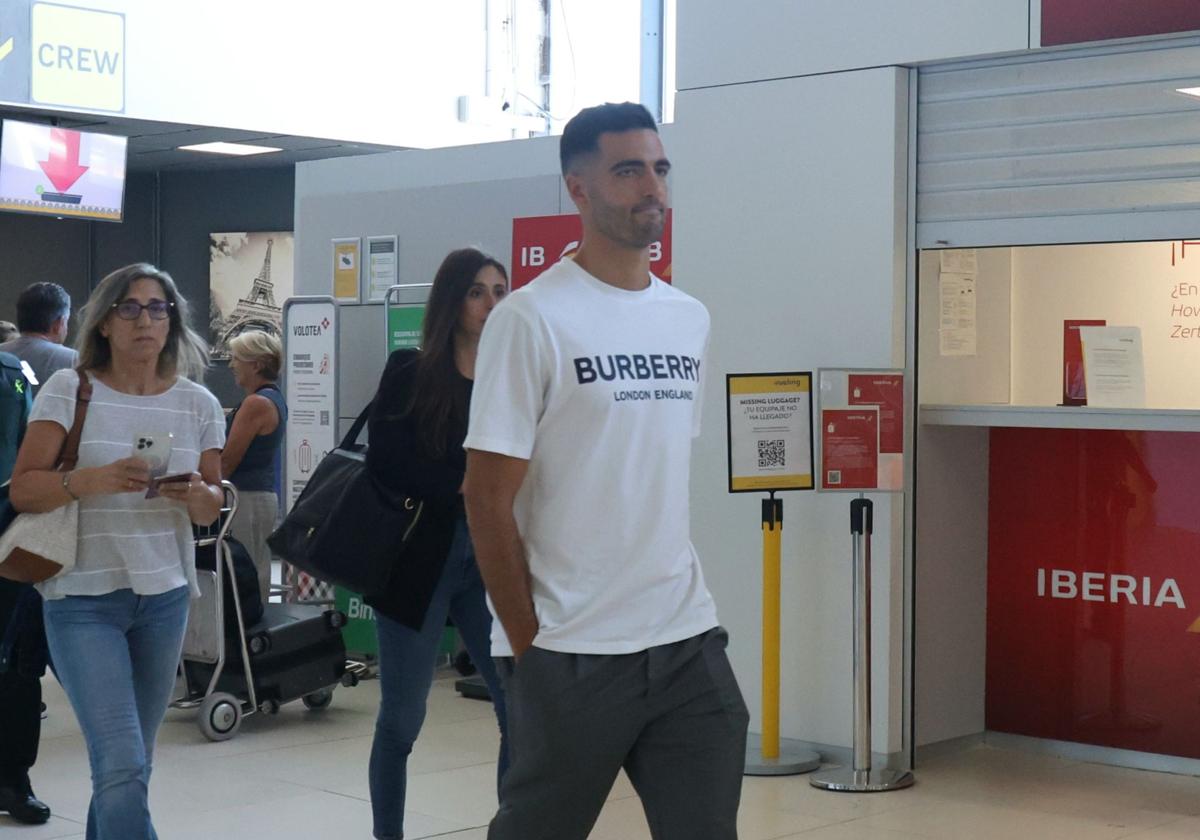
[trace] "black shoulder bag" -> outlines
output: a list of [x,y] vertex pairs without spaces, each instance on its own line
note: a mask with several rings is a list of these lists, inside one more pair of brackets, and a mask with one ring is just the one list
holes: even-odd
[[420,521],[424,508],[424,501],[391,492],[373,479],[366,465],[366,446],[356,443],[373,405],[368,404],[339,445],[321,460],[292,509],[267,540],[272,551],[290,563],[313,576],[367,596],[382,593],[386,588],[391,572]]

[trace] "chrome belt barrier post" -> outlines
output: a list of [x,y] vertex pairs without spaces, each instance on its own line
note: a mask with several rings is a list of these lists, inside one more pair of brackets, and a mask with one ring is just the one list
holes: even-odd
[[851,523],[853,566],[854,630],[853,659],[854,699],[853,767],[849,768],[835,768],[814,774],[810,779],[812,786],[826,790],[845,792],[878,792],[906,788],[913,784],[914,778],[910,770],[872,769],[871,718],[871,545],[873,506],[870,500],[861,497],[851,501]]

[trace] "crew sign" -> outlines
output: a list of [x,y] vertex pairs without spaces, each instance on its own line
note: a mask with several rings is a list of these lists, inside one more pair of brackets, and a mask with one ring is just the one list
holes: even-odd
[[123,14],[35,1],[30,12],[30,98],[32,103],[98,111],[123,112],[125,108],[125,19]]

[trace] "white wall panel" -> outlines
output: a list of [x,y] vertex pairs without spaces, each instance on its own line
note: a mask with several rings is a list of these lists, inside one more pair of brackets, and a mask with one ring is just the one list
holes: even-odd
[[684,0],[678,4],[677,89],[684,90],[728,84],[1024,50],[1029,46],[1029,0],[853,0],[760,0],[750,3],[731,3],[720,0]]
[[1036,56],[921,68],[919,83],[918,132],[918,243],[921,247],[990,245],[1194,236],[1200,209],[1200,101],[1175,89],[1200,84],[1200,41],[1190,38],[1098,49],[1049,52]]
[[[674,271],[679,287],[705,301],[714,319],[704,406],[704,430],[694,449],[691,529],[722,619],[731,631],[731,656],[757,729],[760,698],[761,534],[758,496],[726,493],[725,373],[808,369],[838,366],[883,367],[902,365],[907,178],[907,72],[890,68],[680,93],[669,155],[674,163]],[[849,746],[851,733],[851,576],[848,495],[784,494],[782,734],[820,744]],[[876,502],[874,636],[875,749],[895,752],[901,748],[901,500],[879,496]]]
[[[332,237],[397,234],[399,282],[429,282],[447,252],[471,244],[491,253],[508,266],[511,254],[512,218],[572,211],[560,196],[556,139],[435,150],[403,152],[300,164],[297,168],[296,213],[296,294],[330,294]],[[339,417],[353,417],[372,396],[386,357],[382,305],[343,306],[340,367]]]

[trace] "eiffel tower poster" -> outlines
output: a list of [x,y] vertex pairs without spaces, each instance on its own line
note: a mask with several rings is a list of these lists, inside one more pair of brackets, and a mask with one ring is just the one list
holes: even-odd
[[213,361],[225,361],[229,359],[228,341],[243,332],[257,329],[281,336],[283,303],[294,291],[293,269],[294,251],[292,232],[252,232],[248,233],[210,233],[210,353]]

